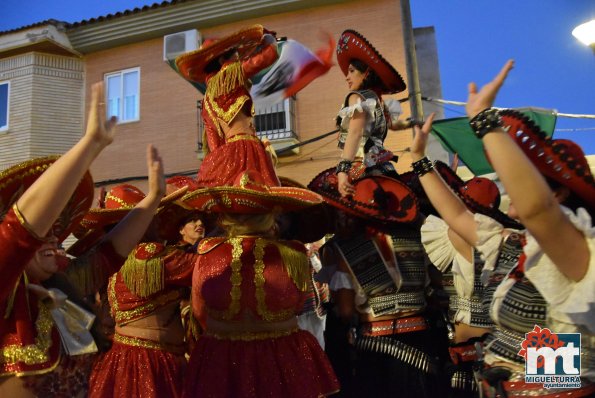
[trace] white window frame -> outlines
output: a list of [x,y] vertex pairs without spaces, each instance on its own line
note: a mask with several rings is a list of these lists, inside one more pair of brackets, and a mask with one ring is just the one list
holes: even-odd
[[7,85],[7,95],[6,116],[6,125],[4,126],[0,126],[0,133],[2,132],[6,132],[9,130],[10,110],[10,98],[11,86],[10,81],[2,81],[4,82],[0,82],[0,85]]
[[[115,76],[120,76],[120,91],[119,96],[121,99],[119,110],[119,115],[124,115],[124,109],[125,103],[123,93],[123,86],[124,78],[123,78],[126,73],[135,72],[138,74],[138,90],[137,94],[138,102],[138,106],[137,117],[133,119],[127,119],[125,120],[118,116],[118,124],[122,124],[140,121],[140,108],[141,98],[140,94],[141,72],[140,67],[135,67],[114,72],[107,73],[104,75],[105,95],[105,101],[108,105],[108,78]],[[106,106],[106,112],[109,112],[109,106]],[[109,116],[109,113],[106,114]]]

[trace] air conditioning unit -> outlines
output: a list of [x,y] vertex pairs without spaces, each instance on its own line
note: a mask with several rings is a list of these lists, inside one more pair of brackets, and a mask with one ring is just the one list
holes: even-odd
[[181,54],[197,49],[201,40],[200,32],[195,29],[180,32],[164,36],[163,55],[164,61],[171,61]]

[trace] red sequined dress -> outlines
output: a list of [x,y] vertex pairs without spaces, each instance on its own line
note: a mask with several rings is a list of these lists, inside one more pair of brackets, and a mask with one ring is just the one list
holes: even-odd
[[[29,280],[23,270],[43,242],[37,239],[24,227],[24,223],[14,210],[10,210],[0,225],[0,272],[4,281],[0,286],[0,377],[13,376],[22,377],[25,385],[30,391],[39,396],[68,397],[75,396],[86,389],[86,383],[93,357],[88,355],[70,357],[62,353],[60,337],[50,313],[50,309],[39,300],[35,294],[30,294],[27,285],[40,281]],[[104,273],[115,272],[124,260],[118,255],[110,244],[104,244],[73,262],[71,266],[88,275],[100,275]]]
[[245,170],[252,169],[259,171],[262,175],[266,184],[270,186],[279,186],[280,184],[270,157],[263,145],[256,135],[253,126],[246,130],[227,137],[221,126],[221,121],[229,125],[241,112],[250,112],[249,117],[253,117],[254,109],[249,91],[251,77],[272,64],[277,58],[276,46],[268,45],[260,52],[243,61],[229,62],[223,65],[219,71],[207,78],[207,88],[203,102],[202,116],[205,124],[205,134],[209,152],[205,157],[198,172],[197,180],[201,187],[211,187],[225,185],[233,185],[235,177]]
[[[272,240],[254,237],[211,238],[201,241],[199,248],[200,256],[193,274],[192,302],[194,314],[205,326],[205,333],[198,341],[190,357],[184,393],[184,397],[293,397],[298,398],[319,397],[338,391],[338,383],[329,362],[317,341],[310,333],[297,328],[296,315],[301,311],[310,273],[305,249],[300,242]],[[223,325],[232,326],[224,332],[220,332],[212,325]],[[287,324],[287,328],[263,328],[267,323],[271,325]],[[259,325],[259,329],[250,326]]]
[[[117,325],[112,348],[94,366],[89,383],[89,397],[140,397],[147,398],[180,397],[186,363],[184,355],[183,332],[179,309],[179,303],[183,296],[184,288],[191,285],[193,267],[197,255],[186,251],[177,246],[166,246],[156,243],[143,243],[138,245],[126,261],[121,270],[110,278],[108,286],[108,296],[113,316]],[[157,319],[152,323],[134,327],[135,335],[126,334],[126,326],[133,326],[137,322],[150,318]],[[181,331],[182,341],[175,343],[165,340],[177,326]],[[141,337],[141,330],[144,326],[147,334]]]

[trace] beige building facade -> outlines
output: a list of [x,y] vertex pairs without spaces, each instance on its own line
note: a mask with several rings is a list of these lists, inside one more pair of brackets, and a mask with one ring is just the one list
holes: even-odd
[[[232,8],[227,1],[175,1],[62,26],[53,21],[7,33],[0,33],[0,83],[10,81],[10,111],[7,131],[0,131],[0,169],[31,157],[64,152],[81,136],[92,83],[115,77],[106,84],[120,85],[123,94],[112,103],[125,113],[117,128],[116,141],[103,152],[92,166],[92,173],[97,185],[106,185],[130,177],[132,183],[144,189],[144,182],[133,178],[146,175],[145,150],[147,144],[153,143],[163,156],[168,174],[190,173],[200,167],[198,102],[203,95],[173,71],[164,60],[164,36],[194,29],[204,38],[223,36],[247,25],[258,23],[282,36],[294,39],[313,49],[325,45],[325,33],[337,39],[342,31],[348,28],[361,32],[401,74],[407,83],[406,48],[403,38],[401,7],[400,0],[340,1],[296,1],[288,5],[282,0],[261,2],[237,1]],[[339,68],[336,64],[330,71],[297,94],[292,104],[293,135],[301,142],[335,129],[335,116],[347,92],[347,85]],[[340,154],[335,134],[299,148],[299,153],[279,158],[278,174],[306,184],[319,172],[335,165]],[[60,37],[46,38],[52,51],[29,48],[25,43],[16,50],[6,43],[6,37],[44,31],[53,26]],[[410,160],[406,151],[411,141],[412,131],[389,132],[386,146],[402,157],[397,166],[400,171],[409,169]],[[409,102],[403,102],[403,119],[410,115]],[[295,141],[282,140],[274,145],[279,149]],[[423,30],[424,40],[433,40],[433,28],[430,32]],[[410,93],[406,91],[391,98],[406,99]],[[434,52],[435,72],[439,86],[437,57]],[[129,96],[127,90],[135,93]]]

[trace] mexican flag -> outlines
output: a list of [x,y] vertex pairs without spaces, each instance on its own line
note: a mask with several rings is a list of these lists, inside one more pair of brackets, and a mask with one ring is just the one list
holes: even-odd
[[[495,172],[494,171],[487,160],[481,140],[476,137],[469,125],[469,121],[467,117],[454,118],[434,121],[432,128],[432,133],[440,142],[445,149],[453,154],[457,154],[459,159],[467,166],[474,175],[482,175]],[[556,122],[556,111],[532,108],[519,108],[519,110],[541,127],[548,137],[552,137]]]

